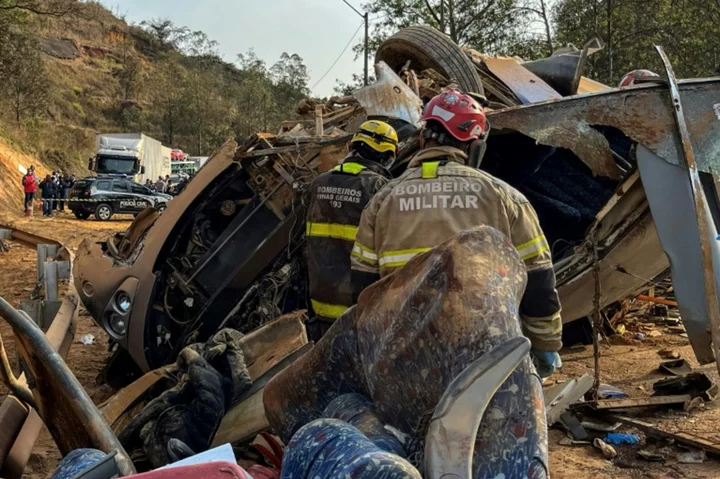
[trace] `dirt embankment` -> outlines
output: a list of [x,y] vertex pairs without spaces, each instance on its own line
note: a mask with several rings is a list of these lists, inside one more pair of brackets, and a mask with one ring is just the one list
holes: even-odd
[[43,177],[50,172],[36,158],[19,152],[8,144],[6,141],[0,138],[0,212],[6,212],[14,214],[19,214],[23,211],[24,192],[21,181],[24,173],[29,166],[34,165],[36,168],[36,176]]

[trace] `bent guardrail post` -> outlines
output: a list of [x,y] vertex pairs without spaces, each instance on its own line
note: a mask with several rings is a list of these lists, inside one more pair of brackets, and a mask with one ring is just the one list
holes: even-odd
[[[0,314],[12,327],[16,337],[16,343],[20,349],[37,386],[36,398],[40,414],[62,453],[66,454],[72,450],[83,447],[94,447],[108,453],[114,450],[118,451],[116,458],[118,469],[123,476],[134,474],[135,469],[126,452],[102,417],[100,413],[61,357],[38,327],[0,297]],[[71,293],[65,298],[77,304],[77,296]]]

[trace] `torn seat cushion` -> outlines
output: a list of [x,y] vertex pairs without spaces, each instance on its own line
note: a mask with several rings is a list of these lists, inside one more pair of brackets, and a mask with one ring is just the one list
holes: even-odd
[[[414,465],[421,466],[424,437],[428,420],[448,384],[471,363],[507,339],[522,335],[518,312],[526,281],[525,267],[512,244],[498,230],[485,226],[462,232],[427,253],[415,257],[405,266],[365,290],[356,305],[339,318],[315,348],[272,380],[266,388],[264,396],[266,414],[273,428],[287,441],[300,427],[321,416],[325,407],[339,395],[357,392],[370,397],[379,416],[386,423],[415,438],[417,445],[409,458]],[[474,477],[494,477],[502,473],[507,477],[522,477],[537,461],[543,469],[547,463],[547,436],[540,382],[528,357],[496,394],[486,412],[477,439],[474,460]]]

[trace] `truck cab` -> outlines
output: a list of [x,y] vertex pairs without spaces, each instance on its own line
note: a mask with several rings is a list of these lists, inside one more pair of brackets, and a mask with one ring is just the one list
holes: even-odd
[[122,146],[118,146],[110,149],[102,149],[98,151],[95,157],[90,158],[88,168],[93,171],[99,174],[122,174],[132,176],[139,174],[144,174],[145,168],[140,165],[140,158],[138,152]]

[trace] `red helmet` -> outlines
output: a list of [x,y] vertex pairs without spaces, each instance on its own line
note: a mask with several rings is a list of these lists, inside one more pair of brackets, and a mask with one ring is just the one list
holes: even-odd
[[462,142],[468,142],[479,139],[485,136],[487,125],[487,121],[482,107],[475,99],[468,95],[455,90],[450,90],[435,96],[425,107],[421,120],[425,121],[432,120],[439,122],[450,135]]
[[648,79],[655,78],[659,79],[659,76],[655,73],[651,71],[642,69],[637,69],[639,70],[634,70],[625,74],[620,81],[618,87],[621,88],[632,86],[636,84],[641,79]]

